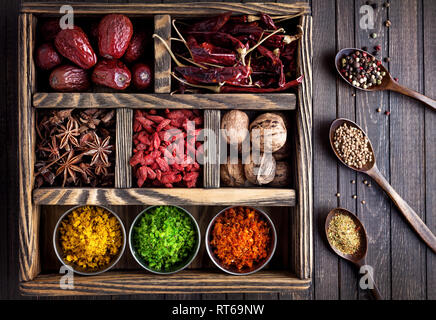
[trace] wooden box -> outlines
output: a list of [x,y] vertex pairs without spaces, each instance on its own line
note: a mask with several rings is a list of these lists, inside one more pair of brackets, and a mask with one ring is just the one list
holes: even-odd
[[[82,295],[162,293],[278,292],[288,290],[304,290],[310,287],[312,268],[312,124],[311,30],[312,20],[308,3],[283,4],[275,3],[226,3],[146,4],[73,4],[75,16],[99,16],[115,12],[138,18],[143,17],[154,21],[155,32],[168,39],[171,32],[171,17],[207,16],[230,10],[237,14],[256,14],[261,11],[273,15],[288,15],[304,11],[303,15],[297,18],[304,32],[299,44],[298,57],[298,72],[305,76],[297,95],[290,93],[258,94],[199,94],[169,95],[171,59],[160,43],[155,42],[155,92],[151,94],[125,93],[52,93],[38,92],[33,58],[36,23],[40,17],[59,16],[59,4],[23,3],[19,20],[19,189],[20,289],[24,295]],[[59,287],[59,264],[54,255],[52,241],[53,227],[58,218],[67,208],[79,204],[100,204],[109,206],[120,215],[127,229],[136,215],[147,205],[164,204],[182,205],[193,213],[200,225],[203,238],[205,229],[211,218],[223,207],[236,204],[264,207],[278,226],[279,244],[275,257],[266,270],[248,276],[230,276],[213,267],[202,244],[199,255],[189,269],[169,276],[151,274],[137,266],[127,249],[121,260],[113,270],[97,276],[74,276],[74,290],[64,290]],[[292,159],[294,174],[292,188],[219,188],[219,166],[205,163],[203,187],[194,189],[133,188],[132,176],[128,161],[132,152],[132,121],[134,108],[196,108],[204,110],[205,126],[214,130],[219,128],[221,110],[242,109],[262,111],[279,110],[289,112],[292,120],[292,144],[294,148]],[[115,188],[34,188],[35,134],[35,115],[38,108],[116,108],[116,145]]]

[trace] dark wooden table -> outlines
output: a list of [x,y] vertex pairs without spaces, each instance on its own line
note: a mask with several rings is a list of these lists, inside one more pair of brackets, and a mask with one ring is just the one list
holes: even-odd
[[[367,131],[373,143],[380,169],[396,189],[422,217],[433,232],[436,232],[436,160],[436,113],[411,99],[394,93],[370,93],[356,92],[336,77],[333,61],[336,50],[346,47],[368,47],[371,52],[376,44],[381,46],[381,57],[390,56],[389,70],[405,85],[436,99],[436,19],[436,0],[390,0],[390,8],[384,8],[381,0],[370,2],[377,3],[374,30],[361,30],[359,8],[367,2],[363,0],[311,0],[314,21],[313,40],[314,49],[313,66],[313,125],[314,229],[314,269],[312,289],[304,294],[283,293],[263,295],[244,294],[210,295],[179,295],[96,297],[110,299],[216,299],[367,299],[366,293],[359,289],[357,272],[351,265],[339,259],[329,251],[322,233],[324,220],[329,210],[338,206],[345,207],[358,214],[366,226],[370,240],[368,262],[374,269],[376,280],[384,299],[436,299],[436,256],[416,237],[387,197],[372,181],[341,166],[330,151],[327,136],[329,123],[337,117],[346,117],[356,121]],[[17,62],[17,18],[20,1],[2,1],[0,5],[0,111],[0,140],[3,147],[0,156],[0,207],[0,298],[21,298],[17,289],[18,278],[17,185]],[[389,29],[383,25],[388,18],[393,23]],[[373,183],[371,187],[364,185],[363,180]],[[369,38],[371,33],[377,33],[377,39]],[[338,192],[342,195],[338,198],[334,195]],[[380,107],[382,112],[375,112]]]

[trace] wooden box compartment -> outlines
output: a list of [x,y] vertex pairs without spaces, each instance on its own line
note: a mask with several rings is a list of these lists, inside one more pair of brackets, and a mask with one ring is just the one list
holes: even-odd
[[[297,18],[304,31],[303,37],[299,40],[298,61],[298,74],[304,74],[304,79],[297,93],[251,94],[199,94],[171,95],[170,58],[163,46],[155,41],[155,80],[154,93],[127,92],[123,93],[103,92],[69,93],[42,92],[43,87],[38,85],[33,58],[36,24],[39,18],[59,15],[59,4],[24,3],[20,15],[19,115],[20,203],[19,227],[20,235],[20,288],[24,295],[82,295],[156,293],[259,292],[277,292],[283,290],[304,290],[310,286],[312,265],[312,213],[311,80],[311,18],[307,3],[286,4],[220,3],[178,4],[176,9],[170,4],[114,4],[109,7],[103,4],[74,4],[74,14],[78,17],[101,16],[108,13],[123,13],[136,19],[144,18],[154,22],[156,32],[167,40],[171,33],[171,17],[207,16],[230,10],[237,14],[256,14],[260,11],[273,15],[289,15],[303,11],[304,15]],[[112,271],[92,277],[74,276],[74,290],[59,289],[59,263],[55,258],[51,241],[54,224],[66,209],[77,204],[102,204],[110,207],[119,213],[127,229],[136,215],[146,206],[160,204],[182,205],[192,212],[201,226],[202,236],[211,218],[223,207],[231,205],[252,205],[266,208],[279,230],[278,249],[268,268],[256,274],[240,277],[225,274],[213,267],[202,244],[199,255],[189,269],[169,276],[160,276],[148,273],[136,264],[127,248],[122,259]],[[288,188],[219,188],[219,165],[206,162],[203,168],[203,187],[193,189],[135,188],[129,163],[132,152],[132,135],[133,111],[137,108],[194,108],[204,110],[205,128],[219,130],[221,113],[228,109],[244,109],[258,112],[283,111],[291,118],[291,125],[293,178]],[[116,108],[116,139],[115,188],[34,188],[35,136],[35,114],[37,108],[94,108]]]

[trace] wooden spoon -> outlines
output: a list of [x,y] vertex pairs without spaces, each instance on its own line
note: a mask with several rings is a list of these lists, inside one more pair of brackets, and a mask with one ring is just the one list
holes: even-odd
[[330,128],[329,137],[331,146],[338,159],[346,166],[359,172],[365,173],[375,180],[388,195],[392,200],[408,222],[426,244],[436,253],[436,237],[415,212],[397,192],[393,188],[380,172],[376,165],[375,156],[372,145],[369,139],[369,149],[372,154],[372,158],[373,160],[360,169],[347,165],[342,159],[334,146],[334,136],[336,129],[345,123],[349,126],[355,127],[362,131],[363,135],[367,137],[366,133],[355,123],[350,120],[341,118],[333,121]]
[[381,64],[380,65],[381,72],[386,72],[386,76],[384,76],[381,84],[370,87],[366,89],[352,85],[343,75],[340,71],[341,69],[341,59],[357,51],[361,53],[365,52],[368,56],[372,57],[374,56],[365,51],[359,49],[353,48],[345,48],[338,52],[335,58],[335,64],[337,71],[346,82],[355,88],[365,91],[378,91],[389,90],[397,92],[409,96],[418,100],[428,105],[434,110],[436,110],[436,101],[424,95],[406,87],[401,85],[396,81],[394,79],[386,68]]
[[[358,217],[349,211],[340,207],[335,209],[331,210],[327,216],[325,224],[325,231],[328,243],[334,252],[341,257],[355,264],[359,269],[366,264],[366,259],[368,248],[368,240],[366,231],[362,223]],[[361,247],[359,251],[353,255],[349,254],[344,254],[333,245],[330,241],[328,235],[329,227],[331,219],[337,214],[343,214],[347,215],[352,219],[362,232],[362,238]],[[376,285],[371,273],[368,273],[369,280],[373,285],[373,289],[370,289],[376,300],[382,300],[380,292]]]

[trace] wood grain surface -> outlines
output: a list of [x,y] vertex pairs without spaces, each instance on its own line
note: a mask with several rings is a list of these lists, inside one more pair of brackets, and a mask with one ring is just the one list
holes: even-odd
[[175,109],[251,109],[294,110],[296,107],[296,97],[293,93],[270,94],[203,94],[199,95],[185,94],[177,94],[171,95],[168,93],[169,89],[167,86],[155,89],[164,91],[158,94],[106,93],[35,93],[33,96],[33,105],[37,108],[123,108],[127,106],[130,108],[153,108],[160,109],[164,108]]
[[211,189],[195,188],[191,189],[185,188],[141,188],[119,189],[89,188],[40,188],[33,191],[33,202],[38,205],[58,205],[91,204],[136,205],[140,204],[155,205],[171,204],[178,205],[232,205],[236,203],[243,205],[274,206],[295,206],[295,190],[291,189],[275,188],[227,188]]
[[[291,4],[259,3],[246,3],[242,4],[237,2],[233,3],[212,2],[199,2],[193,5],[179,1],[165,1],[166,3],[152,3],[148,4],[138,3],[126,4],[118,5],[113,3],[109,6],[104,3],[76,3],[74,6],[74,13],[79,14],[84,13],[89,14],[114,13],[150,15],[157,14],[167,14],[175,16],[186,16],[190,17],[217,14],[226,11],[232,11],[236,13],[247,14],[256,14],[260,12],[275,15],[290,15],[302,12],[306,14],[310,12],[310,7],[308,3],[303,1]],[[29,13],[44,13],[59,14],[59,4],[53,3],[37,3],[25,2],[22,6],[22,12]],[[177,3],[177,5],[171,4],[171,2]]]
[[127,291],[137,294],[157,293],[176,294],[188,294],[194,292],[207,293],[258,292],[260,287],[263,292],[278,292],[284,290],[306,290],[311,281],[299,279],[287,271],[262,271],[255,274],[243,277],[231,277],[221,272],[214,272],[186,270],[173,275],[166,275],[162,276],[141,272],[107,272],[100,276],[75,277],[73,290],[63,290],[59,288],[60,274],[38,276],[34,281],[21,283],[21,289],[24,294],[39,295],[93,295],[101,293],[113,295],[123,294]]

